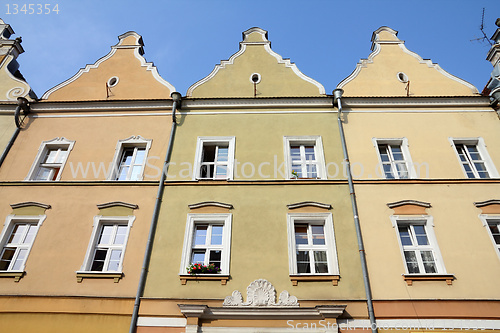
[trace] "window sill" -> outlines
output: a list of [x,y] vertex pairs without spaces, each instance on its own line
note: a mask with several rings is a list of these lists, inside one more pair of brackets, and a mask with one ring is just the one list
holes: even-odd
[[447,285],[452,285],[452,282],[455,278],[453,274],[403,274],[403,277],[408,286],[412,286],[413,282],[416,281],[446,281]]
[[327,281],[331,281],[333,286],[337,286],[340,279],[340,275],[290,275],[290,279],[292,283],[293,286],[297,286],[299,281],[300,282],[310,282]]
[[121,278],[123,277],[123,273],[121,272],[94,272],[78,271],[79,272],[76,272],[77,283],[81,283],[84,278],[103,278],[114,279],[114,283],[118,283]]
[[180,275],[180,280],[182,285],[186,285],[188,280],[201,281],[219,281],[220,279],[221,285],[226,285],[228,280],[229,280],[229,275],[209,274],[204,274],[200,275]]
[[24,276],[25,272],[23,271],[1,271],[0,274],[0,278],[14,278],[14,281],[17,282]]

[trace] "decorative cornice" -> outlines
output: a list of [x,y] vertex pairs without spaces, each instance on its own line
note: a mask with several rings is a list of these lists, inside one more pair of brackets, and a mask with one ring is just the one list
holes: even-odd
[[300,307],[296,297],[291,295],[286,291],[281,292],[278,302],[276,304],[276,291],[273,285],[268,281],[264,279],[259,279],[252,282],[247,288],[247,301],[243,302],[242,294],[238,290],[233,291],[232,295],[226,297],[223,303],[223,307],[274,307],[278,306],[283,307]]
[[50,209],[51,207],[51,205],[45,204],[39,202],[35,202],[29,201],[31,202],[23,202],[15,204],[12,204],[10,205],[12,209],[14,209],[26,207],[31,207],[33,206],[45,209]]
[[246,307],[210,307],[206,305],[188,304],[177,304],[181,312],[187,317],[196,317],[202,319],[316,319],[337,318],[344,313],[346,305],[328,305],[312,307],[256,307],[252,308]]
[[[473,94],[479,95],[478,89],[470,83],[451,74],[444,70],[437,64],[428,59],[424,59],[416,53],[409,50],[405,47],[405,42],[397,37],[398,31],[392,29],[388,27],[384,26],[373,32],[372,37],[372,44],[371,49],[373,52],[369,55],[367,59],[361,59],[352,73],[337,85],[337,89],[341,89],[348,83],[357,77],[362,68],[365,68],[369,64],[373,63],[373,58],[380,53],[382,44],[397,44],[403,52],[413,57],[418,60],[420,64],[426,64],[429,68],[433,68],[446,77],[466,86],[470,89]],[[394,40],[380,40],[379,35],[382,31],[388,32],[394,36]]]
[[393,208],[399,207],[405,205],[415,205],[427,208],[430,208],[432,204],[415,200],[403,200],[401,201],[394,202],[392,203],[388,203],[387,206],[392,209]]
[[233,209],[233,205],[220,202],[212,201],[204,201],[206,202],[202,202],[193,204],[189,204],[188,207],[191,209],[195,209],[209,206],[213,206],[228,209]]
[[287,208],[290,209],[295,209],[310,206],[326,209],[332,209],[332,207],[330,204],[326,204],[317,202],[309,201],[303,201],[305,202],[294,203],[296,204],[291,204],[287,205]]
[[500,200],[498,199],[493,199],[489,200],[480,202],[474,202],[474,204],[477,208],[487,206],[495,204],[500,204]]
[[[212,72],[209,75],[190,86],[187,91],[186,96],[191,97],[195,89],[199,86],[205,83],[211,79],[217,74],[219,70],[223,69],[228,65],[232,65],[235,59],[240,56],[245,52],[247,45],[262,45],[267,52],[276,59],[279,64],[284,64],[286,68],[291,68],[298,77],[318,87],[320,96],[325,94],[325,88],[317,81],[307,76],[300,71],[295,64],[288,59],[284,59],[278,54],[271,49],[271,43],[268,39],[267,35],[267,31],[257,27],[253,27],[243,32],[243,40],[240,44],[240,49],[227,60],[222,60],[219,65],[216,65]],[[253,33],[259,33],[262,37],[262,41],[252,42],[247,41],[248,36]]]
[[112,201],[114,202],[110,202],[101,204],[97,204],[97,208],[100,209],[115,207],[123,207],[133,209],[138,209],[138,205],[134,204],[127,203],[119,201]]
[[[142,38],[137,32],[130,31],[119,36],[118,35],[119,43],[111,47],[111,51],[105,56],[96,61],[94,64],[87,64],[85,68],[81,68],[75,75],[50,89],[42,95],[41,100],[47,100],[52,93],[75,81],[83,74],[88,72],[92,69],[98,68],[100,64],[109,59],[115,54],[118,49],[134,49],[134,56],[140,61],[141,67],[146,67],[146,70],[151,72],[154,78],[161,84],[167,87],[172,92],[176,91],[175,87],[161,77],[153,63],[147,62],[143,56],[144,52]],[[125,38],[130,36],[134,36],[137,40],[137,45],[122,45]]]

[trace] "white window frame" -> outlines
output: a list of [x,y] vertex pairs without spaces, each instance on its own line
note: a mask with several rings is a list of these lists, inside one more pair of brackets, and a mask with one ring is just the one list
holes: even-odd
[[[126,251],[131,228],[135,220],[135,216],[105,216],[99,215],[94,217],[92,233],[86,253],[83,264],[77,273],[97,273],[95,274],[104,273],[123,273],[123,263]],[[123,225],[127,226],[127,231],[124,242],[122,246],[122,252],[119,266],[117,271],[104,270],[102,271],[91,271],[92,264],[97,243],[103,225],[110,225],[108,224],[119,225]],[[109,264],[108,255],[106,260]]]
[[[339,275],[338,257],[337,254],[333,222],[333,218],[331,213],[288,213],[287,218],[288,251],[289,263],[289,271],[290,275],[302,275],[306,276],[313,275],[315,276],[320,275]],[[320,246],[326,248],[329,273],[298,273],[297,266],[297,260],[296,255],[297,247],[295,241],[295,223],[302,224],[324,225],[325,241],[325,245]],[[310,247],[314,247],[314,245],[310,245]]]
[[484,227],[486,227],[487,231],[488,234],[491,240],[497,254],[500,260],[500,244],[496,244],[495,240],[491,231],[489,227],[489,223],[491,223],[487,220],[493,220],[491,219],[498,220],[499,222],[498,224],[500,228],[500,216],[500,215],[490,214],[480,214],[479,217],[482,222]]
[[[59,181],[68,158],[70,153],[73,148],[75,141],[71,141],[63,137],[59,138],[55,138],[51,140],[45,141],[42,142],[38,150],[38,152],[33,163],[25,180],[28,181]],[[49,151],[53,149],[61,149],[63,148],[67,150],[66,157],[59,163],[43,165],[42,161],[43,161]],[[58,166],[59,169],[58,173],[55,180],[38,180],[34,179],[38,173],[41,167],[53,168],[51,175]]]
[[408,139],[405,137],[402,138],[372,138],[372,142],[376,150],[379,163],[378,164],[381,176],[386,179],[390,179],[392,178],[387,178],[383,167],[383,162],[379,150],[379,145],[396,145],[400,146],[406,166],[408,174],[408,178],[399,178],[399,174],[395,164],[396,164],[391,151],[390,158],[391,170],[394,177],[393,179],[413,179],[417,178],[417,174],[411,156],[409,149]]
[[[197,137],[197,143],[193,172],[193,180],[233,180],[234,174],[235,145],[235,136],[222,136],[220,137]],[[210,179],[206,178],[201,178],[200,175],[201,167],[202,163],[203,147],[205,144],[212,145],[228,145],[227,177],[223,178],[215,178],[215,168],[214,171],[214,178]]]
[[461,160],[457,149],[456,144],[475,145],[484,162],[487,171],[490,178],[498,178],[500,177],[498,172],[488,153],[483,137],[465,138],[456,138],[448,137],[449,141],[453,149],[458,160],[465,177],[465,178],[470,179],[480,179],[480,178],[474,165],[469,163],[474,174],[475,178],[469,178]]
[[12,266],[15,259],[10,263],[9,267],[10,269],[0,271],[1,272],[25,272],[26,262],[28,260],[31,249],[36,239],[39,230],[43,222],[46,218],[46,215],[31,216],[17,215],[8,215],[4,223],[2,231],[0,235],[0,255],[3,255],[3,251],[7,244],[8,238],[10,237],[14,227],[17,224],[36,224],[37,230],[30,245],[22,246],[16,246],[16,252],[15,257],[17,257],[18,252],[20,248],[26,249],[27,251],[26,257],[21,268],[17,270],[11,270]]
[[326,179],[326,171],[324,153],[323,147],[322,140],[321,136],[283,136],[284,147],[285,167],[285,171],[286,179],[295,179],[292,174],[292,168],[291,151],[290,149],[291,145],[299,145],[303,146],[308,145],[313,145],[315,148],[316,167],[317,171],[317,178],[299,178],[302,179]]
[[[394,215],[390,217],[392,225],[395,230],[405,271],[405,275],[440,275],[447,274],[435,234],[433,229],[434,229],[433,217],[425,215],[415,216],[402,216]],[[423,270],[423,264],[420,256],[416,256],[420,272],[418,273],[409,273],[408,270],[406,260],[404,253],[404,248],[401,242],[398,225],[423,225],[425,230],[429,245],[424,246],[414,245],[410,247],[410,250],[414,250],[418,251],[425,250],[429,250],[433,252],[437,273],[427,273]]]
[[183,246],[181,263],[179,275],[187,275],[187,271],[186,269],[191,263],[191,259],[195,226],[197,224],[208,224],[212,225],[217,224],[222,224],[223,226],[222,246],[221,267],[220,266],[221,271],[217,274],[203,274],[206,275],[229,275],[231,240],[232,213],[202,214],[195,213],[193,214],[188,214],[187,219],[184,239]]
[[[144,160],[142,164],[142,172],[137,181],[142,181],[144,177],[145,166],[147,161],[149,151],[152,143],[152,139],[146,139],[139,135],[137,136],[132,136],[126,139],[120,140],[118,142],[115,149],[115,152],[112,163],[112,167],[108,176],[106,180],[111,180],[118,181],[116,178],[119,176],[120,166],[122,158],[124,151],[128,148],[134,148],[134,155],[133,160],[135,160],[136,148],[145,148],[145,155]],[[126,180],[119,180],[122,181],[129,181],[132,173],[132,168],[131,166]]]

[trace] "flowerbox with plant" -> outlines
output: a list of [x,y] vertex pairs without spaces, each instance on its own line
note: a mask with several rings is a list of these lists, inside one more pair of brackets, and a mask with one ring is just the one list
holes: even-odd
[[187,268],[187,273],[191,275],[202,274],[216,274],[220,272],[221,270],[220,268],[215,266],[215,264],[204,265],[197,263],[193,264],[190,264]]

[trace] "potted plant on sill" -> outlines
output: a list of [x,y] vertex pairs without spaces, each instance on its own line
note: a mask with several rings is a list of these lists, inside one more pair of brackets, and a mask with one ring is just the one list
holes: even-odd
[[185,269],[187,269],[187,273],[191,275],[204,274],[218,274],[221,270],[220,268],[215,266],[214,264],[204,265],[197,263],[193,264],[191,264]]

